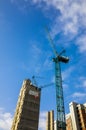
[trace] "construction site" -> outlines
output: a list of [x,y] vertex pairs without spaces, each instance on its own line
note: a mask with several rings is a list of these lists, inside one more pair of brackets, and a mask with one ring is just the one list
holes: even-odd
[[86,130],[86,0],[0,0],[0,130]]
[[[62,83],[62,79],[60,63],[67,63],[69,62],[69,58],[63,55],[65,51],[66,50],[62,50],[58,55],[58,53],[55,47],[52,39],[49,33],[48,29],[46,29],[48,36],[49,41],[52,48],[53,52],[55,56],[53,59],[53,61],[55,65],[54,72],[55,70],[55,86],[56,98],[52,100],[56,100],[56,104],[55,109],[56,107],[56,112],[53,110],[47,112],[46,121],[46,130],[86,130],[86,104],[82,105],[78,105],[82,107],[77,107],[78,104],[76,103],[70,103],[73,104],[73,107],[71,107],[72,116],[71,118],[70,114],[66,116],[65,113],[64,101],[64,97]],[[14,117],[12,125],[11,130],[38,130],[39,128],[39,119],[40,109],[41,95],[43,87],[39,87],[32,83],[31,79],[25,79],[23,82],[22,87],[20,91],[19,97],[18,100]],[[77,112],[78,110],[80,114],[82,109],[82,114],[80,115],[83,117],[78,120],[77,123],[72,124],[73,120],[76,122],[75,117],[77,118],[79,116],[76,116],[73,114],[76,108],[77,108]],[[35,78],[35,77],[36,76],[32,77]],[[46,87],[48,86],[43,86]],[[72,119],[72,123],[71,121]]]

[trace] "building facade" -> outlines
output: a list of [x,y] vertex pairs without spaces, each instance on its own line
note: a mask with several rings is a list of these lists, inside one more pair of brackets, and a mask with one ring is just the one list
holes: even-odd
[[67,126],[66,124],[66,130],[73,130],[72,126],[72,122],[70,113],[66,115],[66,122]]
[[70,115],[69,113],[66,117],[66,121],[67,127],[66,126],[67,130],[86,130],[86,103],[84,104],[80,104],[73,102],[72,101],[69,105],[70,109]]
[[54,111],[52,110],[53,111],[48,111],[47,114],[47,119],[46,130],[54,130]]
[[22,87],[20,91],[20,92],[17,105],[13,121],[11,130],[38,130],[39,117],[40,103],[40,97],[41,93],[40,89],[32,85],[31,86],[31,82],[28,78],[28,80],[24,80]]

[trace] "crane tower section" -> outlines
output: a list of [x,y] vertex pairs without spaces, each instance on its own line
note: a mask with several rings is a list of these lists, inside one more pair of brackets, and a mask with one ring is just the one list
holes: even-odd
[[[55,78],[56,92],[56,109],[57,115],[56,124],[57,130],[66,130],[65,114],[64,103],[63,91],[62,84],[61,70],[60,66],[60,62],[58,57],[54,58],[53,57],[53,61],[55,62]],[[65,60],[67,60],[66,58]]]
[[60,66],[60,62],[66,63],[70,60],[68,59],[70,58],[63,56],[62,55],[65,50],[64,50],[59,54],[58,54],[56,49],[55,48],[53,41],[49,33],[48,28],[46,28],[47,34],[48,34],[48,38],[52,47],[55,57],[56,58],[53,58],[54,63],[55,61],[55,79],[56,93],[56,124],[57,130],[66,130],[66,125],[65,116],[64,101],[63,92],[62,83],[61,70]]

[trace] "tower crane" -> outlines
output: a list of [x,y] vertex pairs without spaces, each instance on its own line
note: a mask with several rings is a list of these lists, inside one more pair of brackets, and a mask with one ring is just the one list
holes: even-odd
[[39,78],[43,78],[43,77],[35,76],[33,74],[32,79],[32,83],[34,86],[38,86],[40,90],[47,87],[54,85],[54,83],[53,82],[43,85],[40,86],[39,87],[37,83],[36,78],[36,77]]
[[53,58],[53,62],[55,62],[55,79],[56,93],[56,127],[57,129],[55,130],[66,130],[66,125],[65,116],[64,101],[63,95],[62,80],[61,73],[60,62],[64,63],[68,63],[69,59],[68,57],[62,56],[62,55],[65,51],[64,49],[59,55],[56,49],[50,34],[47,27],[46,26],[46,31],[48,35],[48,38],[50,42],[52,48],[55,56],[55,58]]

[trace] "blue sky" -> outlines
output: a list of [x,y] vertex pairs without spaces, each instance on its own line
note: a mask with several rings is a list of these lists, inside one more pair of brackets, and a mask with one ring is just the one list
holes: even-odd
[[[18,97],[21,86],[24,79],[29,78],[31,79],[33,75],[38,76],[44,78],[36,78],[38,86],[44,85],[50,83],[54,81],[54,63],[51,61],[54,56],[52,49],[47,38],[47,35],[45,31],[45,25],[49,26],[49,30],[55,45],[58,53],[64,48],[66,49],[66,53],[64,54],[70,58],[70,62],[67,64],[61,64],[62,75],[65,106],[66,113],[70,112],[69,111],[69,104],[71,101],[75,101],[79,103],[85,103],[86,101],[86,58],[85,60],[86,54],[86,0],[73,0],[75,1],[67,0],[52,0],[54,1],[48,0],[32,0],[30,3],[30,0],[0,0],[0,130],[10,130],[11,122],[14,114],[14,110],[15,110]],[[45,115],[47,110],[55,109],[55,85],[42,90],[40,116],[39,130],[45,130]]]

